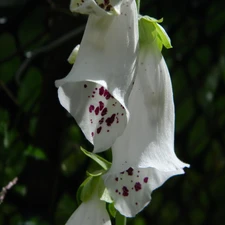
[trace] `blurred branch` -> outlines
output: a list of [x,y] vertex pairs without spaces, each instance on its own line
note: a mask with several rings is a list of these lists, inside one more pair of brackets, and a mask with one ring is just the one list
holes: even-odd
[[7,186],[3,187],[1,192],[0,193],[0,205],[2,203],[6,195],[8,190],[9,190],[17,183],[18,179],[17,177],[15,178],[10,182],[9,182]]
[[16,98],[4,83],[4,82],[0,80],[0,86],[5,92],[13,102],[17,105],[19,105],[19,104]]
[[21,76],[25,73],[26,70],[35,58],[41,55],[41,54],[49,52],[55,49],[71,39],[77,36],[82,32],[83,32],[85,26],[81,26],[77,28],[69,33],[66,34],[52,42],[48,45],[42,47],[32,52],[27,52],[26,55],[27,58],[22,64],[16,73],[15,78],[16,76],[16,81],[19,85]]
[[[23,49],[27,48],[34,43],[35,43],[45,36],[47,33],[47,31],[43,31],[30,41],[28,42],[23,46],[22,47]],[[19,54],[19,50],[17,48],[17,50],[9,55],[2,59],[0,59],[0,64],[4,63],[10,60]]]

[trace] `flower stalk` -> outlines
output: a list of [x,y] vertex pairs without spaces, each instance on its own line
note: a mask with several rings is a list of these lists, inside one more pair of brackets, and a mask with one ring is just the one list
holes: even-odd
[[116,218],[116,225],[126,225],[127,218],[126,217],[122,215],[117,211],[116,216],[115,220]]

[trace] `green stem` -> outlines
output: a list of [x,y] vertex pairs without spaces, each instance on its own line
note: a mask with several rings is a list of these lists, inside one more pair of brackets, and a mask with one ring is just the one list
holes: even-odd
[[126,225],[126,217],[122,215],[117,211],[116,216],[116,225]]
[[142,0],[136,0],[137,8],[138,13],[140,13],[140,1]]

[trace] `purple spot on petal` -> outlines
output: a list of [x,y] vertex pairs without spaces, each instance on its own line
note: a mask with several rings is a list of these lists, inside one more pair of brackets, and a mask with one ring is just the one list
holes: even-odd
[[104,93],[104,87],[100,87],[102,88],[99,88],[99,95],[101,95],[101,97]]
[[141,183],[137,182],[136,182],[134,186],[135,190],[138,191],[142,189]]
[[124,185],[122,189],[123,191],[122,195],[126,197],[127,196],[129,195],[129,191],[127,187],[125,186]]
[[84,84],[84,88],[87,88],[87,84]]
[[131,176],[133,175],[133,168],[130,167],[127,171],[126,169],[126,171],[130,177]]
[[123,186],[122,190],[123,188],[123,191],[129,192],[128,188],[125,186]]
[[112,5],[108,5],[107,7],[106,5],[106,11],[110,11],[112,7]]
[[96,107],[95,112],[96,115],[100,114],[99,113],[99,109],[100,111],[99,107]]
[[143,181],[145,182],[143,183],[147,183],[148,181],[148,177],[145,177]]
[[105,90],[104,93],[105,98],[108,100],[111,96],[111,94],[107,91],[109,90]]
[[115,119],[116,114],[112,114],[112,116],[107,118],[106,120],[107,126],[111,126],[113,123]]
[[94,105],[90,105],[89,108],[89,112],[92,113],[92,112],[95,108]]
[[99,105],[100,111],[102,111],[104,107],[104,103],[101,101],[99,101]]
[[98,7],[104,8],[104,4],[102,3],[98,5],[100,6]]
[[107,96],[109,92],[107,92],[109,91],[105,89],[104,92],[104,96]]
[[118,181],[118,177],[117,178],[116,176],[115,181]]
[[106,115],[108,111],[106,107],[105,107],[101,113],[102,116]]
[[102,129],[101,125],[98,129],[97,127],[97,132],[99,135]]
[[91,133],[92,137],[94,136],[94,132]]
[[103,117],[99,120],[99,124],[102,124],[104,122],[104,118]]
[[116,189],[115,192],[118,193],[118,189]]

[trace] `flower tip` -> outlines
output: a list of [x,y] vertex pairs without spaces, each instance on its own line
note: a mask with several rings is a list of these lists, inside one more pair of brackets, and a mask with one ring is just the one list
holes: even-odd
[[189,164],[185,164],[186,169],[187,168],[190,168],[192,166]]
[[77,57],[80,46],[79,43],[72,51],[67,60],[70,64],[74,64],[76,60],[76,56]]
[[55,87],[58,88],[61,86],[61,80],[56,80],[55,83]]
[[114,14],[116,15],[120,15],[121,13],[121,4],[117,4],[119,5],[114,6],[113,10],[114,8]]

